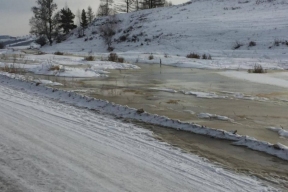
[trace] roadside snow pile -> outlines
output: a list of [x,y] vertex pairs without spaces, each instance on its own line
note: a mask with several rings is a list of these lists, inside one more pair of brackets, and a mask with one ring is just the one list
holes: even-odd
[[228,98],[225,96],[220,96],[214,93],[199,92],[195,91],[182,91],[183,94],[188,95],[193,95],[199,98],[207,98],[212,99],[212,98],[214,99],[217,98],[215,99],[220,98]]
[[199,116],[197,117],[204,119],[215,119],[224,121],[228,121],[233,122],[234,120],[225,116],[216,115],[216,114],[205,113],[201,113],[197,115]]
[[288,138],[288,131],[280,127],[281,128],[277,127],[268,127],[270,128],[266,128],[272,131],[276,132],[280,135],[279,136],[286,138]]
[[35,85],[37,84],[21,80],[14,79],[10,77],[4,75],[0,75],[0,82],[8,86],[24,90],[28,92],[35,93],[42,96],[52,99],[58,100],[59,102],[63,102],[80,107],[91,109],[104,113],[110,114],[115,116],[119,118],[131,119],[143,122],[162,126],[195,133],[197,134],[206,135],[216,138],[230,140],[235,142],[235,144],[242,145],[252,149],[264,152],[273,155],[288,161],[288,149],[286,146],[279,144],[271,144],[267,142],[257,140],[251,137],[234,134],[230,132],[219,129],[215,129],[202,126],[197,124],[191,123],[182,122],[178,120],[171,119],[164,116],[160,116],[156,114],[151,114],[143,111],[112,103],[108,101],[98,99],[80,95],[80,94],[73,92],[65,91],[47,87],[43,85]]

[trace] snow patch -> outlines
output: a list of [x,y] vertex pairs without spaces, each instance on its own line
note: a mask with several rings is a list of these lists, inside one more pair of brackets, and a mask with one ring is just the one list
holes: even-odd
[[266,128],[272,131],[276,132],[280,135],[279,136],[286,138],[288,138],[288,131],[280,127],[281,128],[277,127],[268,127],[270,128]]
[[182,91],[183,94],[188,95],[193,95],[199,98],[206,98],[213,99],[217,98],[215,99],[222,98],[228,98],[225,96],[220,96],[214,93],[199,92],[191,91]]
[[198,117],[202,119],[215,119],[219,120],[226,121],[234,122],[234,120],[225,116],[216,115],[216,114],[205,113],[201,113],[197,115],[199,116]]

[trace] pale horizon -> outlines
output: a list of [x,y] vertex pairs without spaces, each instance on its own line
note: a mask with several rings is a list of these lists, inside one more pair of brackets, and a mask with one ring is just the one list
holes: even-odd
[[[0,35],[21,36],[25,35],[29,35],[30,27],[29,20],[33,15],[31,8],[36,5],[36,0],[0,0]],[[99,5],[100,0],[69,0],[71,1],[63,0],[53,0],[58,6],[58,10],[62,9],[65,5],[66,2],[68,6],[72,11],[75,14],[78,9],[82,10],[83,9],[87,9],[90,5],[92,8],[94,13],[96,12]],[[183,3],[189,0],[172,0],[172,4],[178,4]]]

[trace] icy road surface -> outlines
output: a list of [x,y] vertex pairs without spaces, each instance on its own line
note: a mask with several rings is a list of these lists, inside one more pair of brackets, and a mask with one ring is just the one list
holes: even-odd
[[232,173],[191,154],[186,154],[171,146],[153,139],[151,132],[128,123],[124,123],[111,117],[98,114],[92,111],[81,109],[34,95],[27,94],[20,90],[11,89],[0,84],[0,116],[1,120],[0,127],[0,192],[20,192],[70,191],[92,192],[143,191],[174,191],[203,191],[208,192],[213,191],[276,191],[253,178]]

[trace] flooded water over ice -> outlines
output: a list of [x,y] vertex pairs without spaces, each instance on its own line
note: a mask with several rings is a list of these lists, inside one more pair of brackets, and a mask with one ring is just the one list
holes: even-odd
[[[111,70],[108,77],[83,79],[39,76],[41,78],[59,82],[64,84],[63,89],[71,90],[100,99],[104,99],[119,104],[135,108],[142,108],[146,111],[157,114],[184,121],[197,123],[209,127],[231,131],[237,130],[237,133],[254,137],[259,140],[267,141],[271,143],[281,143],[288,146],[288,138],[282,137],[276,133],[266,128],[271,127],[282,127],[288,131],[288,101],[288,90],[276,86],[254,83],[243,80],[235,79],[223,76],[216,70],[207,70],[179,68],[155,65],[139,64],[140,70]],[[195,153],[208,159],[221,164],[227,168],[253,175],[270,180],[274,184],[283,188],[288,187],[288,163],[266,154],[231,145],[228,141],[217,140],[185,132],[181,132],[165,128],[146,125],[141,125],[152,130],[158,138],[179,147],[185,151]],[[203,119],[198,116],[202,113],[214,114],[228,118],[231,120],[225,121],[212,117]],[[182,92],[190,92],[188,91],[201,92],[199,96],[191,95],[187,95]],[[214,97],[203,98],[203,93],[209,93]],[[178,92],[171,92],[174,90]]]

